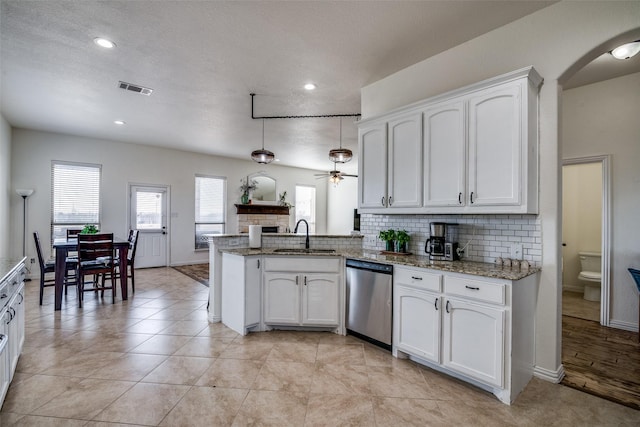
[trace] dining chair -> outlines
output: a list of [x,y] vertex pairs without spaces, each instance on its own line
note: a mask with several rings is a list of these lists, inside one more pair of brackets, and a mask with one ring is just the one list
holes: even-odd
[[[127,276],[131,278],[132,293],[135,293],[135,257],[137,246],[139,230],[129,230],[128,241],[129,245],[127,255]],[[118,279],[121,277],[121,266],[117,257],[116,257],[114,261],[116,268],[116,273],[115,278]],[[108,277],[107,275],[103,275],[102,277],[103,283]]]
[[627,268],[635,282],[637,288],[638,294],[639,318],[638,321],[639,328],[638,333],[638,341],[640,344],[640,270],[632,268]]
[[[84,297],[84,292],[92,291],[96,292],[101,290],[101,296],[104,297],[104,291],[110,289],[112,292],[112,303],[115,303],[116,290],[115,281],[115,269],[114,256],[113,233],[103,233],[99,234],[78,234],[78,294],[79,306],[81,309]],[[111,280],[111,286],[107,286],[105,280],[99,281],[98,276],[108,274]],[[87,283],[85,279],[89,275],[93,276],[92,287],[88,289],[84,289]]]
[[82,229],[67,229],[66,232],[66,236],[67,240],[75,238],[79,237],[78,236],[82,231]]
[[[55,284],[55,278],[46,279],[46,273],[55,273],[55,258],[49,258],[45,260],[43,254],[39,236],[39,234],[36,230],[33,234],[40,268],[40,305],[42,305],[44,288],[56,285]],[[77,285],[75,278],[75,272],[77,268],[77,259],[67,257],[66,262],[65,280],[64,287],[66,296],[68,287]],[[74,276],[70,276],[70,272],[74,271]]]

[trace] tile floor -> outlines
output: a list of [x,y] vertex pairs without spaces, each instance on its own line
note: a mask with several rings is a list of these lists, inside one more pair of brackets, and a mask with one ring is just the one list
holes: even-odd
[[583,293],[569,291],[562,291],[562,314],[587,320],[600,321],[600,302],[590,301],[583,299]]
[[353,338],[315,332],[267,332],[241,337],[221,324],[208,324],[206,308],[208,288],[169,267],[137,271],[137,293],[126,302],[104,302],[90,293],[86,294],[84,309],[77,309],[75,292],[71,290],[61,312],[53,313],[53,289],[46,289],[46,305],[39,307],[37,297],[37,281],[27,282],[27,330],[25,346],[15,376],[0,414],[0,426],[97,426],[120,425],[205,426],[244,425],[311,426],[334,425],[394,426],[465,425],[583,426],[588,425],[640,425],[640,412],[563,386],[533,379],[513,405],[504,405],[488,393],[405,360],[394,359],[389,354]]

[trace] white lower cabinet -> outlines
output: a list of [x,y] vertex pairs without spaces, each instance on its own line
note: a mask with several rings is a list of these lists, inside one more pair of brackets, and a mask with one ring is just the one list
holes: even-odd
[[341,310],[343,300],[342,295],[343,291],[340,258],[324,257],[319,258],[307,257],[288,258],[284,257],[265,257],[265,271],[263,277],[264,301],[264,324],[269,325],[326,327],[338,327],[342,322]]
[[531,275],[516,281],[489,278],[402,266],[394,266],[394,320],[393,355],[399,357],[409,357],[418,362],[475,384],[494,393],[503,403],[511,403],[524,388],[533,375],[534,361],[534,342],[535,307],[537,292],[537,275]]
[[233,330],[243,335],[247,334],[249,330],[260,326],[261,312],[261,265],[262,261],[260,256],[243,256],[225,253],[223,256],[221,317],[224,324]]
[[443,337],[443,357],[442,364],[446,367],[485,383],[501,387],[503,386],[504,354],[504,332],[505,310],[491,307],[474,304],[462,300],[452,299],[447,299],[444,306]]

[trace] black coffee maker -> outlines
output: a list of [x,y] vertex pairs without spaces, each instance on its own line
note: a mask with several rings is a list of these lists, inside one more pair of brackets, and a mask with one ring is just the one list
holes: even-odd
[[444,257],[445,251],[446,228],[447,224],[442,222],[431,222],[430,225],[430,238],[426,240],[425,248],[425,252],[429,255],[430,259],[441,259],[441,257]]
[[430,236],[425,245],[425,251],[429,256],[429,260],[444,260],[451,261],[459,259],[457,252],[457,243],[451,242],[453,236],[448,235],[458,224],[450,224],[442,222],[432,222],[430,225]]

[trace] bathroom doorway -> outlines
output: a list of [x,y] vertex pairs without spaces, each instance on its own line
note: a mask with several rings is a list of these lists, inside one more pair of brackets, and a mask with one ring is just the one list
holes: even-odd
[[[608,156],[598,156],[585,158],[567,159],[563,161],[563,182],[562,199],[563,207],[562,230],[562,297],[563,303],[562,314],[583,319],[597,321],[604,326],[609,326],[609,180]],[[585,264],[593,261],[600,266],[601,276],[598,299],[598,283],[593,281],[586,281],[579,277]]]

